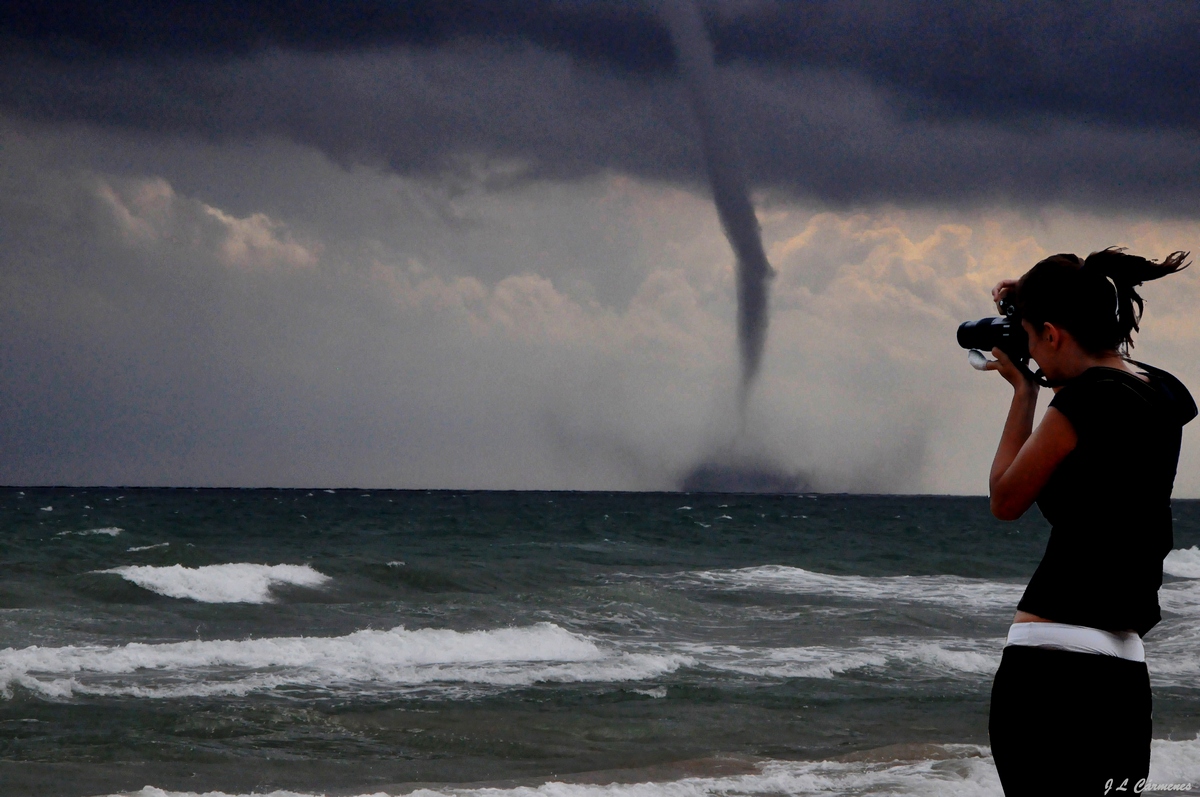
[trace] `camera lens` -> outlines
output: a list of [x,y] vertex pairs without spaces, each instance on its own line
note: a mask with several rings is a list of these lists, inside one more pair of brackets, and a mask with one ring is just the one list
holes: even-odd
[[958,329],[957,339],[960,346],[967,349],[976,349],[986,352],[999,347],[1015,361],[1022,362],[1028,360],[1028,345],[1025,330],[1014,317],[990,317],[975,321],[961,323]]
[[1010,323],[1007,318],[991,317],[961,324],[958,329],[957,338],[960,346],[967,349],[976,349],[988,351],[996,347],[1003,348],[1002,344],[1010,335]]

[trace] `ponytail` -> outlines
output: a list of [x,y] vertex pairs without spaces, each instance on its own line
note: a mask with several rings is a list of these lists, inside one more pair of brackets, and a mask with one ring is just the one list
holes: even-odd
[[1181,270],[1191,264],[1184,261],[1191,253],[1182,251],[1173,252],[1160,263],[1138,256],[1127,254],[1123,248],[1110,247],[1089,255],[1083,263],[1081,270],[1090,275],[1095,274],[1111,282],[1116,290],[1116,312],[1118,347],[1133,348],[1132,334],[1140,329],[1140,321],[1144,307],[1144,300],[1135,289],[1144,282],[1154,280]]
[[1126,253],[1123,248],[1111,247],[1091,254],[1084,260],[1073,254],[1058,254],[1039,262],[1018,281],[1014,298],[1018,314],[1038,327],[1047,322],[1055,323],[1070,332],[1084,349],[1095,354],[1111,351],[1127,352],[1133,345],[1132,336],[1138,329],[1145,302],[1135,289],[1144,282],[1157,279],[1187,267],[1188,252],[1174,251],[1160,263]]

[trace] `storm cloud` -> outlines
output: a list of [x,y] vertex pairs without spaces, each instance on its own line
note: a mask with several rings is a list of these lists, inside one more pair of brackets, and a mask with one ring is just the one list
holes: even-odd
[[[483,0],[447,3],[11,3],[0,6],[0,453],[0,483],[667,489],[737,436],[737,274],[713,204],[702,142],[668,32],[650,3]],[[952,336],[957,322],[989,313],[987,288],[1048,254],[1121,245],[1151,257],[1200,247],[1200,132],[1195,3],[738,2],[699,4],[715,52],[715,84],[728,105],[726,135],[737,142],[772,265],[771,328],[741,444],[753,458],[830,490],[981,492],[1006,402],[1003,386],[967,368]],[[1200,271],[1192,269],[1147,288],[1146,320],[1136,353],[1198,385]],[[1185,436],[1180,493],[1200,495],[1200,454]]]
[[[214,140],[281,137],[320,149],[341,162],[377,164],[404,174],[453,173],[465,159],[509,161],[518,171],[509,177],[574,179],[606,170],[700,186],[706,173],[696,133],[684,113],[669,34],[648,4],[625,2],[480,2],[456,3],[149,3],[8,5],[0,23],[7,44],[0,79],[0,107],[24,117],[51,122],[85,122]],[[1200,95],[1191,90],[1200,74],[1200,58],[1188,32],[1200,25],[1200,13],[1193,3],[739,2],[704,6],[722,77],[739,101],[730,116],[754,186],[796,197],[839,203],[1065,203],[1081,206],[1186,213],[1200,190]]]

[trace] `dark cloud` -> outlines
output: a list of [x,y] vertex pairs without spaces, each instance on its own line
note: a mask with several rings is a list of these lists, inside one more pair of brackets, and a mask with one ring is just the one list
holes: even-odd
[[[763,67],[844,69],[921,98],[920,111],[1006,117],[1015,113],[1044,112],[1122,125],[1196,127],[1200,122],[1200,94],[1191,90],[1200,74],[1200,50],[1194,46],[1194,34],[1200,24],[1200,7],[1188,0],[1065,3],[1040,0],[946,0],[918,3],[907,0],[832,0],[800,2],[707,3],[707,19],[719,61],[752,63]],[[629,73],[670,72],[674,59],[670,39],[650,0],[430,0],[411,2],[268,2],[120,0],[102,4],[81,2],[7,3],[0,13],[0,29],[11,44],[26,44],[62,59],[244,56],[269,47],[317,52],[346,52],[406,45],[436,46],[463,39],[519,41]]]
[[[231,59],[119,59],[64,61],[14,52],[0,58],[0,109],[53,125],[83,123],[226,143],[239,140],[284,139],[316,148],[343,164],[363,163],[404,174],[435,175],[452,188],[534,178],[573,180],[608,171],[697,186],[707,183],[699,137],[681,83],[672,75],[633,78],[610,70],[582,68],[568,57],[534,47],[459,43],[436,48],[402,48],[315,55],[275,49]],[[1081,122],[1065,116],[1041,115],[1001,124],[989,120],[913,115],[911,96],[887,91],[853,72],[764,68],[736,63],[717,70],[731,104],[731,133],[741,144],[751,184],[835,204],[1063,204],[1153,213],[1191,214],[1200,198],[1200,134],[1193,130]]]
[[[537,176],[571,180],[606,170],[695,185],[704,184],[705,167],[697,132],[676,78],[671,42],[653,2],[522,0],[518,2],[154,3],[127,1],[110,3],[8,3],[0,12],[0,110],[49,124],[82,123],[217,141],[281,138],[317,148],[341,163],[366,163],[403,173],[478,180],[480,164],[511,160],[508,169],[483,169],[491,183]],[[1190,213],[1200,193],[1200,55],[1189,35],[1200,23],[1200,7],[1193,3],[892,2],[888,0],[787,3],[746,1],[704,6],[723,81],[734,100],[730,122],[755,186],[840,204],[982,202],[1032,205],[1056,203],[1160,213]]]
[[661,70],[671,64],[670,41],[650,8],[641,3],[581,0],[429,0],[414,2],[316,2],[301,0],[250,3],[233,1],[156,3],[143,0],[119,0],[101,5],[84,2],[53,2],[37,5],[10,3],[0,11],[0,29],[13,40],[51,48],[58,58],[187,56],[216,57],[246,54],[269,47],[325,52],[408,45],[437,45],[464,38],[524,40],[551,49],[637,71]]

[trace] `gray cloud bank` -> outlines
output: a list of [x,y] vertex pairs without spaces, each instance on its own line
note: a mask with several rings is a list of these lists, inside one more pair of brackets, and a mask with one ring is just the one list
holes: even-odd
[[[672,489],[694,463],[730,454],[737,376],[732,260],[708,199],[704,153],[665,29],[643,3],[481,1],[453,3],[2,3],[0,14],[0,482]],[[1133,4],[782,3],[750,1],[702,5],[716,52],[715,82],[729,104],[728,135],[739,141],[773,265],[772,327],[740,457],[804,476],[821,489],[981,492],[1006,400],[1002,388],[966,368],[952,335],[957,322],[988,313],[987,287],[1050,253],[1122,244],[1150,256],[1199,247],[1200,138],[1195,47],[1180,32],[1195,28],[1195,5]],[[1151,287],[1141,354],[1196,384],[1200,269]],[[1179,480],[1186,494],[1200,494],[1200,462],[1187,446]]]
[[[1194,128],[1200,120],[1200,98],[1187,90],[1200,64],[1193,38],[1200,12],[1189,0],[1061,3],[1032,0],[811,0],[801,3],[766,0],[737,0],[703,4],[718,60],[781,67],[849,69],[879,84],[914,90],[947,113],[1008,116],[1019,110],[1043,111],[1136,126],[1180,125]],[[339,3],[273,2],[115,0],[104,4],[52,0],[38,4],[8,3],[0,8],[0,30],[10,41],[37,46],[61,60],[106,58],[229,57],[271,48],[313,52],[342,52],[410,45],[433,47],[461,40],[527,42],[545,50],[632,74],[660,73],[672,69],[674,56],[667,31],[652,2],[629,0],[414,0],[403,2],[348,0]]]
[[[13,4],[0,13],[0,30],[7,44],[0,71],[0,108],[23,117],[53,123],[81,122],[219,141],[280,137],[320,149],[338,161],[383,166],[403,174],[453,174],[466,160],[511,162],[513,177],[577,178],[605,170],[699,186],[706,172],[696,134],[680,95],[669,38],[648,4],[617,2],[477,2],[459,3],[231,4],[217,3]],[[1187,215],[1200,194],[1200,57],[1187,33],[1200,23],[1195,3],[765,3],[708,4],[706,16],[727,93],[736,100],[731,123],[755,187],[840,204],[998,202],[1031,206],[1049,203]]]

